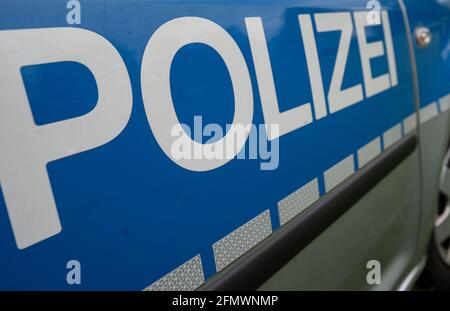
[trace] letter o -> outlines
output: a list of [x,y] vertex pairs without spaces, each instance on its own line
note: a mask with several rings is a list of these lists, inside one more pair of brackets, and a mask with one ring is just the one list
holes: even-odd
[[[238,125],[245,126],[252,124],[253,112],[253,95],[250,75],[244,58],[237,44],[224,28],[207,19],[196,17],[182,17],[168,21],[157,29],[150,39],[144,51],[141,70],[141,86],[144,106],[150,127],[158,143],[167,156],[177,164],[186,169],[193,171],[208,171],[219,167],[229,162],[232,158],[224,156],[223,159],[202,160],[186,159],[174,159],[171,154],[171,144],[178,138],[170,136],[172,127],[179,124],[172,98],[170,86],[170,71],[172,62],[175,55],[183,46],[193,43],[203,43],[214,49],[222,58],[228,70],[231,80],[234,94],[235,108],[233,123],[225,136],[221,139],[213,143],[228,146],[227,141],[233,140]],[[202,148],[202,153],[205,145],[193,141],[184,131],[182,137],[195,148]],[[248,131],[244,140],[238,141],[234,156],[244,147],[248,136]]]

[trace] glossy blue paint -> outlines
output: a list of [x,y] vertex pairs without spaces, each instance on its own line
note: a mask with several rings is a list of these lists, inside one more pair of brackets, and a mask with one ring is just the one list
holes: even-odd
[[96,105],[98,98],[98,93],[95,80],[88,68],[76,62],[61,62],[21,67],[21,74],[27,91],[27,95],[33,114],[34,120],[37,125],[42,125],[80,116],[90,112]]
[[[149,127],[142,102],[140,74],[143,51],[150,37],[160,25],[174,18],[184,16],[199,16],[212,20],[228,31],[239,46],[245,58],[251,75],[254,98],[254,124],[264,123],[256,78],[244,21],[245,17],[260,16],[264,24],[280,107],[283,111],[312,100],[306,63],[297,15],[302,13],[365,10],[365,2],[356,0],[335,2],[323,1],[127,1],[109,0],[82,2],[82,27],[100,34],[112,43],[124,59],[131,80],[134,100],[131,118],[123,132],[110,143],[89,151],[49,163],[47,167],[63,229],[59,234],[23,250],[17,250],[3,199],[0,194],[0,289],[125,290],[141,290],[195,255],[201,254],[206,278],[215,273],[212,244],[265,210],[270,209],[274,231],[278,228],[277,202],[315,177],[319,177],[320,193],[324,194],[322,172],[401,121],[414,111],[405,27],[396,1],[382,1],[383,8],[389,10],[399,81],[397,86],[280,138],[280,165],[275,171],[261,171],[257,160],[234,160],[216,170],[200,173],[188,171],[176,165],[161,151]],[[230,122],[234,111],[231,81],[221,58],[205,45],[193,44],[182,49],[177,55],[171,69],[172,94],[179,119],[189,125],[194,115],[203,115],[204,121],[225,124]],[[96,96],[93,80],[75,68],[65,68],[64,72],[77,80],[73,86],[68,86],[68,81],[52,78],[55,68],[45,71],[42,64],[42,77],[32,83],[26,78],[26,74],[38,74],[31,67],[22,71],[37,124],[60,120],[88,112]],[[0,30],[55,27],[67,27],[65,1],[43,1],[5,0],[0,5]],[[339,37],[336,32],[316,34],[325,91],[329,88]],[[358,46],[354,30],[343,87],[363,83]],[[76,287],[66,285],[66,262],[71,259],[80,260],[82,268],[82,284]],[[69,94],[82,95],[83,102],[73,101],[74,105],[55,106],[49,111],[47,99],[59,96],[61,101],[76,98]],[[376,76],[387,72],[386,57],[373,60],[372,67]],[[370,41],[383,39],[379,29],[367,33]],[[53,83],[51,88],[39,85],[39,83]]]
[[408,12],[412,35],[416,28],[422,26],[429,28],[432,35],[432,41],[429,47],[422,49],[415,44],[414,47],[419,81],[420,101],[420,106],[423,107],[450,93],[450,82],[448,77],[450,77],[450,2],[443,0],[424,1],[412,0],[405,1]]

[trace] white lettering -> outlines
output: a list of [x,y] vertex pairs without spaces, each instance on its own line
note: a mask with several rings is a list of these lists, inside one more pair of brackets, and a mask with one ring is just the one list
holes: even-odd
[[[177,159],[172,156],[171,150],[175,139],[181,139],[186,141],[185,145],[192,143],[195,150],[205,150],[205,145],[196,141],[192,141],[191,137],[183,132],[181,137],[175,138],[171,135],[172,128],[179,123],[172,99],[170,85],[170,68],[175,54],[184,46],[191,43],[203,43],[214,49],[222,58],[229,72],[233,87],[235,102],[235,112],[232,126],[224,138],[210,145],[223,145],[222,140],[226,140],[226,146],[239,131],[238,125],[251,126],[253,115],[253,97],[251,81],[245,60],[237,44],[225,30],[215,23],[204,18],[192,17],[183,17],[174,19],[164,24],[157,29],[149,41],[145,49],[142,63],[141,76],[142,93],[144,105],[149,123],[153,133],[158,143],[167,156],[183,168],[194,171],[208,171],[224,165],[234,157],[222,159],[211,158],[194,160]],[[244,146],[248,133],[237,142],[237,153]],[[208,146],[207,149],[216,148],[213,146]]]
[[[131,86],[127,70],[123,61],[116,49],[105,39],[96,33],[86,30],[74,28],[48,28],[40,29],[0,31],[0,92],[1,96],[0,107],[2,119],[0,123],[1,142],[0,149],[0,181],[18,249],[23,249],[60,232],[61,227],[46,167],[47,163],[100,146],[110,141],[120,133],[128,122],[132,107],[132,97]],[[83,116],[39,126],[35,125],[20,72],[22,66],[62,61],[72,61],[84,64],[92,73],[98,86],[98,102],[94,109]]]
[[[311,104],[307,103],[280,113],[276,92],[267,44],[261,19],[260,17],[245,18],[245,20],[256,72],[260,96],[269,140],[273,140],[283,135],[309,124],[313,121],[312,117]],[[271,124],[279,124],[279,131],[278,136],[271,132]]]

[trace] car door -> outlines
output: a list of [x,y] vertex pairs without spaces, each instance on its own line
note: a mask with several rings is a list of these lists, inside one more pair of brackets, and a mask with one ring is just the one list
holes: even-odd
[[[405,1],[412,35],[419,40],[419,33],[424,30],[430,33],[430,42],[423,42],[415,39],[414,48],[418,77],[420,129],[421,153],[423,172],[423,195],[422,202],[423,206],[422,233],[419,253],[430,251],[429,262],[434,260],[433,251],[437,248],[442,250],[442,259],[439,255],[437,261],[445,263],[447,271],[450,260],[448,253],[450,230],[450,221],[446,207],[448,200],[449,187],[444,168],[448,166],[446,155],[448,153],[450,128],[448,110],[450,103],[450,85],[449,81],[450,71],[449,51],[450,45],[450,23],[449,19],[450,5],[449,1],[433,1],[426,3],[418,1]],[[429,269],[444,278],[444,273],[435,270],[429,264]],[[429,236],[434,233],[433,237]],[[435,243],[437,247],[433,247]]]
[[[414,92],[407,33],[398,1],[384,1],[368,10],[364,1],[229,1],[99,1],[63,3],[49,0],[37,2],[23,1],[2,1],[0,12],[0,151],[0,289],[123,290],[268,289],[393,289],[417,263],[415,259],[420,215],[420,182]],[[380,269],[381,281],[366,276],[372,269]]]

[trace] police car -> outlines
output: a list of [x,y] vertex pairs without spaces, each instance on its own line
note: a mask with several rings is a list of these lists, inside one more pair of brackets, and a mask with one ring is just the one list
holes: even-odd
[[101,1],[3,0],[0,5],[0,290],[409,290],[425,267],[438,287],[450,289],[450,2],[446,0],[326,1],[281,0],[213,1]]

